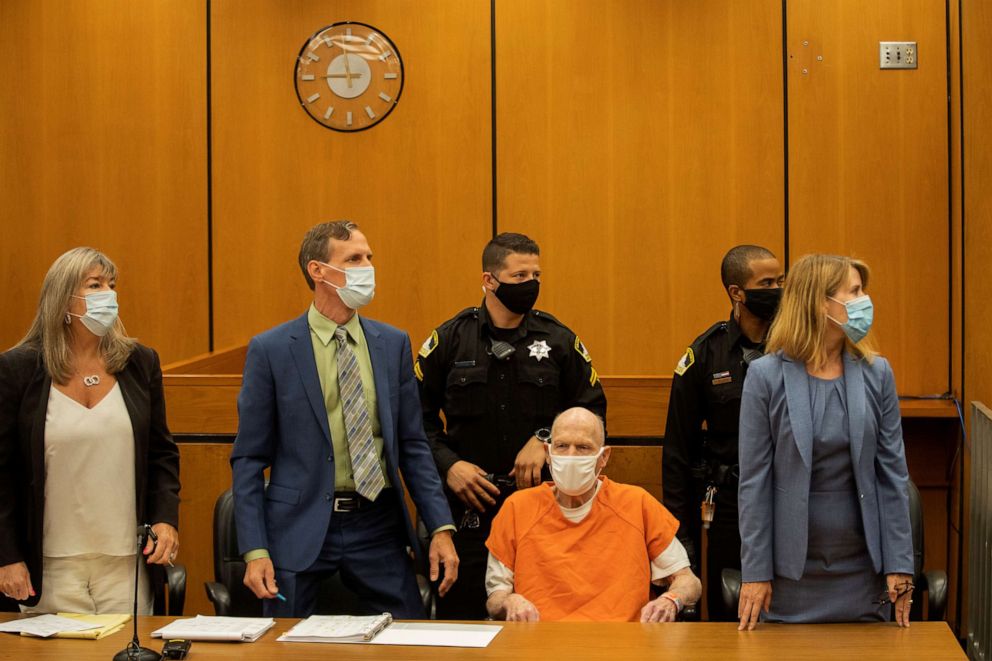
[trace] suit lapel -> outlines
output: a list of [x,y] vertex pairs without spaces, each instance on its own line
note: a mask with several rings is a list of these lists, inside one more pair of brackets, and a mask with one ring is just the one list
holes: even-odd
[[328,442],[331,442],[326,405],[324,401],[317,372],[314,353],[306,313],[296,323],[290,335],[289,347],[304,387],[310,405]]
[[366,341],[368,346],[375,384],[378,411],[381,431],[384,443],[391,443],[392,437],[391,414],[389,400],[389,379],[387,367],[387,355],[384,343],[377,329],[365,319],[360,317],[360,321]]
[[795,441],[801,457],[807,468],[811,467],[813,435],[810,404],[809,381],[804,364],[786,357],[783,363],[784,380],[790,421]]
[[866,399],[863,368],[862,362],[849,354],[845,354],[845,375],[847,407],[852,459],[855,469],[859,469],[864,437]]

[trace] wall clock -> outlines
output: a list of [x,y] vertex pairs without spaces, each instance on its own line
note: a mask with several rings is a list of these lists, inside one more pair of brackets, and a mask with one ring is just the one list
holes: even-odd
[[398,49],[384,33],[369,25],[357,22],[338,22],[319,30],[304,43],[297,59],[295,71],[295,88],[300,104],[310,117],[323,126],[332,130],[350,132],[368,129],[385,119],[395,107],[401,95],[404,83],[403,64]]

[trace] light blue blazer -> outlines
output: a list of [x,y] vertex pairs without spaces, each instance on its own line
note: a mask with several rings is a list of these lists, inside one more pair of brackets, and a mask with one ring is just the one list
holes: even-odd
[[[769,581],[778,576],[796,580],[802,578],[807,554],[810,480],[813,451],[813,435],[809,385],[805,365],[779,352],[762,357],[749,366],[742,395],[739,441],[739,525],[742,542],[742,578],[744,582]],[[908,477],[901,426],[901,417],[892,368],[884,358],[877,358],[870,364],[845,353],[844,368],[852,460],[867,547],[876,573],[913,573],[914,566],[907,486]]]

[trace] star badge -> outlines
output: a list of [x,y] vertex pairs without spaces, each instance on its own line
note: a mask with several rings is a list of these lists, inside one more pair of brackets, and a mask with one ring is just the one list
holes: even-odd
[[550,348],[545,340],[541,340],[537,341],[534,341],[528,348],[530,352],[528,356],[536,358],[539,363],[543,358],[548,358],[550,353]]

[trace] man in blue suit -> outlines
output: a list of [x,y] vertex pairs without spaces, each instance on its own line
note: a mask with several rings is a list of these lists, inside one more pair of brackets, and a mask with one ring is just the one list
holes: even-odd
[[[437,580],[440,563],[446,566],[439,592],[444,595],[457,577],[458,560],[451,538],[454,525],[424,431],[409,339],[405,332],[355,313],[374,296],[374,272],[369,244],[354,222],[338,221],[316,225],[305,235],[298,261],[314,297],[307,314],[254,337],[249,345],[239,400],[239,429],[231,457],[237,538],[247,565],[244,583],[263,601],[264,614],[275,617],[306,617],[313,612],[319,580],[336,571],[371,612],[391,612],[396,619],[423,618],[424,613],[407,547],[418,548],[403,494],[404,482],[432,538],[429,553],[431,580]],[[271,469],[267,488],[263,470]]]

